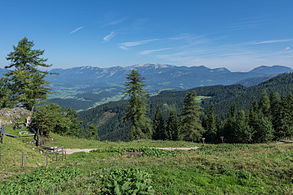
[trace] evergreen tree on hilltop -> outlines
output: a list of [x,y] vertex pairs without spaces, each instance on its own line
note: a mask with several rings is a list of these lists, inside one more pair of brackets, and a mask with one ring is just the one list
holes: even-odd
[[207,142],[210,142],[215,143],[217,138],[217,129],[216,118],[214,112],[214,106],[212,103],[211,105],[205,119],[205,125],[206,131],[204,135],[205,139],[206,137]]
[[98,132],[97,129],[94,124],[90,124],[88,129],[86,133],[86,138],[88,139],[99,140]]
[[261,143],[271,141],[274,137],[274,131],[272,123],[270,117],[265,115],[263,112],[263,107],[258,105],[256,102],[253,102],[252,106],[249,113],[249,125],[252,130],[253,138],[252,136],[252,141],[257,143]]
[[146,104],[146,93],[144,89],[143,90],[144,85],[142,84],[144,81],[144,77],[141,76],[136,70],[132,70],[130,74],[127,75],[127,81],[124,85],[126,86],[126,89],[124,93],[130,98],[128,102],[127,112],[124,118],[125,120],[129,120],[131,124],[130,131],[130,140],[134,140],[146,138],[151,138],[152,134],[152,131],[150,123],[150,119],[145,116],[147,111]]
[[197,92],[193,91],[191,92],[187,92],[186,96],[183,103],[182,121],[180,136],[182,140],[189,141],[199,141],[201,138],[204,132],[200,119],[200,115],[202,114],[201,108],[197,103],[195,97],[196,99],[196,93]]
[[3,108],[9,108],[13,107],[13,104],[10,100],[11,95],[12,97],[12,91],[8,88],[7,83],[7,78],[2,77],[0,80],[0,109]]
[[225,121],[223,129],[221,133],[221,136],[224,136],[224,139],[228,141],[226,142],[234,142],[235,129],[236,121],[236,107],[234,103],[230,108],[229,114],[226,120]]
[[[281,98],[279,94],[280,93],[277,93],[273,91],[270,95],[270,112],[272,124],[274,129],[276,130],[278,128],[279,118],[281,107]],[[277,139],[277,136],[276,137]]]
[[267,117],[271,116],[270,115],[270,100],[268,96],[266,91],[264,91],[261,97],[259,104],[259,108],[262,113]]
[[248,118],[246,115],[245,111],[242,109],[239,114],[236,120],[235,127],[234,133],[235,131],[234,138],[234,142],[241,143],[250,143],[254,140],[252,140],[253,136],[253,132],[251,128],[248,123]]
[[290,94],[286,97],[282,97],[281,100],[279,108],[279,112],[276,114],[275,119],[275,125],[274,123],[275,129],[275,135],[277,139],[279,139],[291,136],[293,135],[293,95],[291,94]]
[[42,57],[44,50],[33,50],[34,43],[25,38],[19,41],[17,46],[13,46],[14,51],[10,52],[8,55],[7,60],[10,61],[10,65],[6,66],[5,68],[10,70],[5,74],[6,80],[5,79],[7,88],[12,91],[12,95],[9,97],[9,101],[13,104],[20,104],[27,109],[31,110],[34,105],[47,98],[47,94],[50,90],[48,87],[49,83],[43,79],[45,78],[49,71],[42,71],[37,68],[42,67],[48,67],[52,66],[44,63],[48,60]]
[[171,111],[167,122],[166,131],[170,136],[169,135],[168,139],[175,141],[179,140],[179,124],[177,118],[176,110],[172,111]]
[[165,133],[165,127],[164,122],[161,111],[159,106],[158,105],[156,112],[155,117],[153,121],[153,139],[158,140],[163,140],[167,139],[167,136],[165,135],[166,131]]

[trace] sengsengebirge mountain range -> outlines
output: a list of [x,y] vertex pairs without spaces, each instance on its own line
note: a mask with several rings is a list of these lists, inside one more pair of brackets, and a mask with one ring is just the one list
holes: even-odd
[[[167,121],[171,111],[176,111],[179,117],[182,110],[182,105],[187,91],[195,90],[200,100],[200,105],[203,109],[203,111],[207,113],[211,104],[213,104],[215,113],[220,119],[224,119],[232,106],[235,105],[236,113],[242,109],[248,111],[254,101],[260,102],[259,101],[265,90],[270,97],[272,92],[278,93],[282,96],[286,96],[293,92],[293,73],[285,73],[274,77],[257,85],[246,87],[240,84],[207,86],[203,87],[197,87],[192,89],[176,91],[170,90],[160,92],[159,94],[148,98],[148,110],[147,115],[150,119],[154,119],[157,108],[159,106],[164,120]],[[127,106],[127,100],[119,100],[121,101],[110,102],[79,113],[80,120],[84,121],[85,126],[93,124],[97,127],[99,136],[101,140],[107,140],[116,141],[121,140],[125,141],[129,140],[129,134],[130,124],[126,123],[122,120],[125,115]]]
[[[132,69],[136,69],[140,74],[146,78],[145,87],[150,93],[156,93],[163,90],[183,90],[201,86],[223,85],[240,84],[247,86],[251,86],[256,85],[281,73],[293,72],[293,69],[283,66],[278,65],[272,66],[260,66],[248,72],[232,72],[225,68],[216,68],[212,69],[204,66],[194,66],[190,67],[182,66],[177,66],[161,64],[143,64],[137,65],[123,67],[118,66],[105,68],[87,66],[64,69],[52,69],[51,72],[59,73],[59,75],[51,75],[46,78],[51,83],[51,87],[54,93],[49,96],[49,102],[60,104],[62,106],[69,106],[76,110],[84,110],[99,104],[111,101],[112,100],[118,100],[122,98],[121,92],[123,92],[126,76]],[[0,69],[0,74],[4,73],[6,69]]]

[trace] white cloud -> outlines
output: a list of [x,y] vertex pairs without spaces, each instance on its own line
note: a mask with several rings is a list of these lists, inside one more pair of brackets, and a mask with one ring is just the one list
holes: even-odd
[[103,38],[105,42],[106,41],[110,41],[115,35],[115,34],[116,33],[112,32],[110,33]]
[[279,40],[269,40],[258,42],[253,42],[252,44],[258,45],[261,44],[270,44],[277,43],[288,42],[292,42],[293,40],[293,39],[281,39]]
[[288,45],[285,49],[286,51],[290,51],[291,49],[290,45],[289,47]]
[[130,48],[128,47],[133,47],[149,43],[150,42],[156,41],[160,39],[149,39],[147,40],[136,41],[130,42],[125,42],[121,43],[119,47],[122,49],[125,49],[123,50]]
[[147,55],[152,53],[157,52],[168,50],[172,49],[170,48],[162,48],[160,49],[146,50],[140,52],[141,55]]
[[125,21],[126,19],[126,17],[116,20],[114,20],[106,24],[105,26],[110,26],[119,24]]
[[84,28],[85,27],[81,26],[71,31],[70,34],[76,33],[77,32]]

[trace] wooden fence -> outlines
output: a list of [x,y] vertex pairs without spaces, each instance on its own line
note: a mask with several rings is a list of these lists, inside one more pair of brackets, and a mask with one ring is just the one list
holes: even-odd
[[[48,166],[49,162],[49,155],[51,154],[55,155],[55,160],[57,163],[59,160],[59,155],[61,155],[61,159],[63,162],[66,158],[66,151],[64,151],[64,147],[59,147],[61,148],[54,147],[54,150],[46,150],[45,158],[46,166]],[[21,167],[23,167],[25,166],[26,156],[25,152],[23,150],[22,152],[18,154],[21,155]],[[4,166],[3,165],[4,160],[5,158],[1,150],[0,151],[0,167]],[[53,159],[54,159],[54,158],[50,158]]]

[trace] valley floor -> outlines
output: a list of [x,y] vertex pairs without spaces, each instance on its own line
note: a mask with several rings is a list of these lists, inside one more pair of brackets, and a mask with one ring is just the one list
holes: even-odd
[[[0,194],[29,193],[58,194],[124,194],[128,191],[133,193],[145,191],[149,194],[264,194],[293,194],[293,143],[281,144],[276,143],[251,145],[245,144],[233,144],[205,145],[186,142],[141,141],[131,142],[104,142],[90,141],[84,142],[78,139],[54,135],[51,145],[55,145],[63,140],[64,147],[71,148],[75,144],[80,148],[99,148],[88,153],[79,152],[68,155],[66,159],[55,162],[55,156],[49,156],[49,167],[44,167],[45,157],[38,149],[32,150],[32,145],[8,137],[9,143],[18,141],[22,147],[29,148],[31,158],[35,159],[35,163],[30,161],[23,169],[17,164],[12,163],[13,155],[10,155],[9,166],[3,155],[0,177]],[[156,149],[150,147],[196,147],[200,147],[196,150],[182,151],[169,151]],[[13,154],[12,150],[1,146],[2,154]],[[3,178],[3,173],[11,176]],[[32,166],[38,162],[40,166]]]

